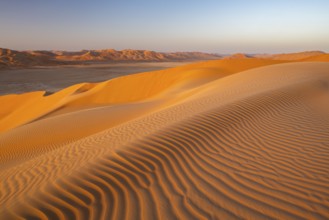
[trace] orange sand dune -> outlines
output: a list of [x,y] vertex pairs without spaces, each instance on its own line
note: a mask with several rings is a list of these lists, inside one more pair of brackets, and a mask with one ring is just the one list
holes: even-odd
[[252,58],[236,57],[232,59],[202,62],[160,71],[136,74],[93,84],[84,83],[72,86],[52,95],[44,96],[44,92],[36,92],[19,95],[0,96],[0,103],[7,103],[0,111],[0,178],[0,219],[202,219],[329,219],[329,62],[291,62]]
[[324,54],[320,55],[314,56],[304,59],[303,61],[316,61],[325,62],[329,62],[329,54]]
[[[39,154],[59,147],[67,143],[71,142],[113,126],[151,112],[189,96],[192,90],[211,81],[239,71],[255,67],[278,63],[273,61],[254,59],[253,61],[239,60],[224,60],[203,62],[156,72],[149,72],[113,79],[106,82],[94,84],[87,83],[75,85],[49,96],[43,96],[44,92],[37,92],[15,95],[0,96],[0,102],[11,104],[2,109],[0,121],[0,131],[12,129],[0,137],[3,147],[0,152],[4,155],[3,163],[9,157],[11,162],[18,160],[25,160]],[[138,86],[136,90],[124,89]],[[18,151],[15,146],[19,146],[19,153],[14,153]],[[22,144],[21,138],[25,140]],[[14,157],[8,155],[16,155]]]
[[[239,59],[237,60],[219,60],[202,62],[160,71],[143,73],[126,76],[114,79],[101,83],[84,83],[75,85],[49,96],[45,96],[45,92],[33,92],[20,95],[10,95],[0,96],[0,103],[10,103],[0,110],[0,132],[10,129],[48,115],[61,112],[67,112],[71,109],[76,112],[80,107],[82,109],[107,105],[111,105],[143,101],[147,99],[159,99],[159,95],[170,90],[183,87],[175,92],[179,92],[190,87],[195,87],[217,78],[248,69],[278,63],[282,63],[282,61],[277,61],[257,59],[247,60]],[[132,87],[136,87],[136,89],[128,89]],[[172,91],[169,95],[172,97]]]
[[311,60],[315,57],[324,55],[328,55],[324,52],[320,51],[306,51],[304,52],[291,53],[283,54],[273,54],[257,55],[253,56],[255,57],[262,58],[276,60],[287,60],[296,61],[300,61],[308,59]]
[[205,60],[220,59],[220,55],[197,52],[178,52],[168,53],[143,50],[135,50],[129,49],[118,51],[113,49],[93,50],[84,50],[75,52],[63,51],[19,51],[1,48],[0,49],[0,69],[4,68],[15,67],[47,66],[51,66],[69,64],[87,64],[87,61],[95,61],[99,62],[101,61],[130,62],[138,62],[142,61],[145,62],[172,61]]

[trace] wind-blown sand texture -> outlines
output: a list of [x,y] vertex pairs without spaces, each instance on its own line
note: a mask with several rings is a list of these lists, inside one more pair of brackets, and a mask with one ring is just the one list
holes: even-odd
[[207,219],[329,219],[329,63],[327,58],[320,55],[314,61],[310,58],[303,62],[296,62],[250,58],[227,59],[197,63],[165,70],[130,75],[99,83],[84,83],[72,86],[45,97],[43,92],[35,92],[18,95],[0,96],[0,168],[0,219]]

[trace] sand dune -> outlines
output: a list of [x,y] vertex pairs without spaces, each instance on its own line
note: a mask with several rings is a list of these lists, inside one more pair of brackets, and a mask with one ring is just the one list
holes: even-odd
[[307,59],[309,59],[311,60],[318,56],[322,56],[327,54],[326,53],[321,51],[307,51],[305,52],[292,53],[280,54],[273,54],[257,55],[253,56],[253,57],[269,59],[276,60],[284,60],[299,61]]
[[329,55],[321,51],[308,51],[295,53],[279,54],[244,54],[240,53],[226,56],[225,55],[196,52],[159,52],[144,50],[138,50],[126,49],[121,51],[112,49],[94,50],[85,50],[70,52],[72,51],[19,51],[1,48],[0,49],[0,69],[33,67],[34,66],[47,66],[70,65],[84,65],[92,63],[111,62],[166,62],[189,61],[206,60],[229,59],[241,59],[256,58],[269,60],[286,61],[306,61],[304,60],[328,61],[328,58],[322,59]]
[[1,48],[0,49],[0,70],[4,68],[17,67],[46,66],[51,66],[69,64],[90,64],[89,61],[106,62],[149,62],[180,61],[205,60],[220,59],[220,55],[198,52],[176,52],[168,53],[143,50],[133,50],[129,49],[118,51],[113,49],[95,50],[85,50],[73,52],[65,51],[19,51]]
[[[159,99],[158,95],[171,90],[177,90],[176,94],[186,90],[190,87],[196,87],[207,82],[224,76],[251,68],[280,63],[283,61],[277,61],[258,59],[246,60],[242,59],[240,60],[219,60],[202,62],[155,72],[148,72],[116,78],[102,83],[84,83],[75,85],[65,89],[50,96],[45,96],[45,92],[35,92],[18,95],[10,95],[0,96],[0,102],[4,103],[11,102],[0,110],[1,119],[0,131],[4,131],[35,120],[50,113],[57,112],[67,112],[63,110],[73,108],[75,112],[79,108],[83,109],[87,108],[141,101],[152,98]],[[137,87],[136,89],[128,89],[126,88]],[[172,97],[172,92],[169,96]]]
[[100,61],[104,60],[119,61],[167,61],[188,60],[217,59],[221,57],[214,54],[210,54],[198,52],[186,52],[164,53],[159,52],[144,50],[136,50],[128,49],[119,51],[112,49],[105,49],[103,50],[84,50],[77,52],[55,52],[57,60],[72,60],[89,61],[96,60]]
[[329,219],[329,63],[312,61],[323,61],[327,58],[320,55],[298,62],[251,58],[236,56],[231,59],[202,62],[160,71],[142,73],[118,78],[101,83],[85,83],[72,86],[52,95],[44,96],[44,92],[36,92],[19,95],[0,96],[0,103],[9,103],[0,109],[0,175],[2,180],[0,184],[0,219],[220,219]]
[[329,62],[329,54],[323,54],[315,56],[314,56],[303,59],[303,61],[316,61],[325,62]]
[[11,67],[20,67],[35,66],[44,65],[42,66],[53,65],[59,65],[64,64],[64,62],[55,60],[50,56],[46,53],[37,53],[26,51],[19,51],[2,48],[0,48],[0,70],[3,69]]

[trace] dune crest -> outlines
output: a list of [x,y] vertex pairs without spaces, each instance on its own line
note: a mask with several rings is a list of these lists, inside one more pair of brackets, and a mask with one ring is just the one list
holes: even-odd
[[255,57],[268,59],[279,60],[286,60],[299,61],[307,59],[311,60],[318,56],[326,55],[326,53],[321,51],[307,51],[303,52],[294,53],[278,54],[274,54],[256,55]]
[[311,62],[324,60],[323,55],[309,57],[303,62],[246,57],[238,55],[230,59],[202,62],[160,71],[141,73],[92,84],[85,83],[72,86],[48,96],[41,92],[1,96],[0,102],[11,103],[0,110],[0,152],[1,158],[0,219],[22,219],[26,218],[47,219],[266,219],[329,219],[329,165],[328,161],[329,149],[329,62]]

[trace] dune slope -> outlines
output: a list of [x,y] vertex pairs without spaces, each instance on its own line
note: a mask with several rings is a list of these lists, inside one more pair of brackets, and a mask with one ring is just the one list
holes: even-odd
[[[28,105],[39,106],[23,119],[14,121],[24,111],[12,113],[9,107],[0,114],[6,123],[0,136],[1,176],[0,219],[219,219],[329,219],[329,63],[317,62],[282,63],[256,59],[228,59],[219,61],[205,62],[158,72],[146,73],[93,85],[78,85],[44,98],[41,93],[25,94],[21,108],[29,111]],[[3,96],[7,102],[13,101],[11,107],[18,110],[21,100],[16,96]]]
[[262,60],[258,59],[248,60],[223,60],[203,62],[156,72],[148,72],[115,79],[102,83],[91,84],[87,83],[74,85],[50,96],[44,96],[44,92],[34,92],[21,95],[9,95],[0,97],[0,102],[11,103],[2,109],[2,118],[0,118],[0,131],[9,131],[0,136],[0,145],[2,145],[0,152],[3,156],[1,162],[9,161],[12,163],[18,160],[25,160],[50,150],[55,149],[78,139],[101,131],[137,117],[145,115],[179,101],[191,95],[195,89],[216,79],[244,70],[277,63],[276,61]]

